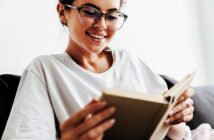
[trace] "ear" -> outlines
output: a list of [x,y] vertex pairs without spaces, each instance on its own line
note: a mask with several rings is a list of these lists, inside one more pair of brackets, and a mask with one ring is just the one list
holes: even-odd
[[62,23],[62,24],[67,25],[67,19],[65,15],[65,11],[64,6],[63,4],[59,2],[57,5],[57,11],[60,19]]

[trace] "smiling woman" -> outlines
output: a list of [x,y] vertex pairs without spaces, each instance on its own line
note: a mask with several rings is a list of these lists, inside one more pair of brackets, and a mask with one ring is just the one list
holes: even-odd
[[[92,1],[75,1],[71,4],[65,4],[59,3],[57,7],[60,14],[60,18],[63,24],[65,24],[68,28],[70,36],[69,37],[69,42],[68,47],[66,51],[74,60],[77,63],[82,67],[90,71],[97,72],[103,72],[107,70],[111,66],[113,58],[111,54],[107,51],[102,51],[104,48],[107,49],[106,45],[110,42],[115,33],[117,29],[121,28],[127,17],[127,16],[119,11],[121,3],[121,0],[109,1],[96,1],[90,2]],[[80,58],[79,55],[86,56]],[[91,67],[92,64],[95,67]]]
[[[123,90],[135,91],[143,93],[160,94],[167,90],[167,86],[164,80],[150,69],[141,59],[123,49],[119,50],[112,48],[108,46],[117,31],[122,28],[128,16],[120,11],[124,1],[122,0],[75,0],[73,1],[60,1],[57,5],[57,10],[60,21],[68,28],[69,36],[66,52],[60,54],[41,56],[35,59],[25,70],[22,76],[13,106],[2,138],[3,140],[12,139],[41,139],[50,140],[59,138],[62,140],[87,140],[89,139],[98,140],[102,139],[103,135],[114,125],[115,121],[113,115],[116,109],[115,107],[109,106],[107,102],[94,100],[101,95],[103,89],[110,88],[115,88]],[[177,104],[176,104],[166,122],[171,127],[167,135],[173,139],[183,139],[186,135],[185,130],[185,123],[193,118],[193,110],[192,101],[190,97],[192,90],[187,90],[182,96]]]

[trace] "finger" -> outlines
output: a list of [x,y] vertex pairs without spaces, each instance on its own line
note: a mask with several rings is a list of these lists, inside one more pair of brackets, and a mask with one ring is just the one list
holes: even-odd
[[188,115],[180,119],[175,120],[170,123],[172,125],[174,125],[185,122],[189,122],[191,119],[192,121],[193,115]]
[[[94,98],[95,99],[90,100],[92,101],[86,106],[88,106],[95,103],[100,102],[98,100]],[[85,119],[87,119],[92,118],[90,117],[94,114],[88,114]],[[96,113],[96,112],[95,111],[95,113]]]
[[189,88],[181,95],[185,98],[188,98],[194,95],[195,94],[195,90],[193,88]]
[[81,136],[80,135],[80,139],[78,140],[92,140],[102,135],[103,135],[103,133],[114,125],[115,121],[114,119],[110,119],[110,120],[104,122],[98,126],[92,129],[86,133]]
[[188,107],[193,105],[193,100],[190,98],[188,98],[183,101],[175,105],[175,106],[172,110],[169,115],[171,116],[177,113],[178,112],[179,112],[184,109]]
[[164,122],[167,124],[177,124],[183,122],[187,122],[191,120],[193,116],[194,107],[193,106],[189,106],[189,107],[171,116]]
[[[86,106],[86,107],[92,104],[96,103],[101,102],[101,101],[94,98],[95,99],[92,99],[90,103],[87,105]],[[92,117],[93,114],[97,114],[96,113],[95,111],[92,115],[92,113],[87,115],[85,118],[85,120],[86,120]],[[99,110],[98,109],[98,111],[99,111]]]
[[185,100],[185,96],[182,96],[182,95],[178,98],[177,103],[177,104]]
[[194,95],[195,94],[195,90],[191,88],[188,89],[179,97],[177,102],[179,103],[180,102]]
[[195,95],[195,90],[193,88],[189,88],[188,91],[188,92],[189,97],[193,97],[191,96]]
[[62,130],[69,128],[72,126],[78,125],[77,124],[85,119],[89,114],[93,114],[93,113],[98,111],[102,109],[104,109],[104,107],[105,107],[107,103],[103,101],[95,103],[92,104],[89,104],[83,109],[72,116],[67,120],[65,121],[61,127]]
[[105,120],[114,114],[115,110],[116,110],[115,107],[111,107],[107,109],[106,109],[101,112],[96,114],[96,115],[91,117],[91,118],[87,120],[83,123],[78,126],[75,131],[76,131],[76,133],[81,135],[81,134],[86,132],[97,125]]
[[105,134],[102,134],[98,136],[94,139],[97,140],[102,140],[103,139],[103,135]]
[[98,100],[94,98],[95,99],[92,99],[90,103],[88,105],[99,102],[99,100]]
[[188,122],[192,120],[193,116],[193,114],[185,116],[184,116],[181,121],[186,122]]
[[186,116],[194,114],[193,113],[194,107],[193,106],[189,106],[189,107],[171,116],[170,115],[170,120],[173,121],[184,118]]

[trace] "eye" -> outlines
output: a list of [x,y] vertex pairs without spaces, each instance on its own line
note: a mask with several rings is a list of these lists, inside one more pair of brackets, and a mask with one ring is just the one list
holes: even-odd
[[111,13],[107,14],[107,18],[106,16],[107,20],[112,21],[118,20],[120,17],[120,13]]
[[85,7],[81,9],[81,13],[86,16],[89,17],[95,17],[99,16],[99,13],[94,9],[89,7]]

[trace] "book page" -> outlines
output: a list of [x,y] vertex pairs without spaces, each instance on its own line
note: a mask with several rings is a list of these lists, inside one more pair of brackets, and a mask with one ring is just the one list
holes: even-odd
[[181,80],[179,81],[162,96],[165,96],[166,98],[169,97],[171,98],[171,105],[170,103],[169,107],[163,116],[155,130],[153,134],[150,138],[150,140],[163,139],[166,135],[168,131],[169,127],[169,125],[166,125],[164,122],[168,116],[168,115],[171,110],[175,105],[176,104],[178,99],[190,86],[190,84],[195,74],[195,72],[193,72],[193,73],[186,76]]

